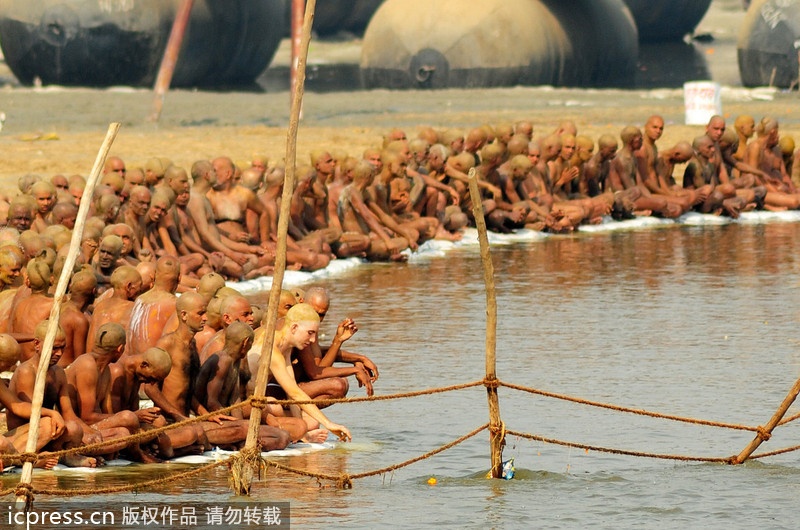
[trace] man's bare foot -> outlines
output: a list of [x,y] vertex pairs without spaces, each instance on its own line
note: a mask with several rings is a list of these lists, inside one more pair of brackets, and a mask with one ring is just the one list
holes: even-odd
[[741,206],[739,202],[733,199],[726,199],[723,203],[723,208],[726,214],[735,219],[740,216]]
[[460,240],[464,235],[460,232],[452,233],[447,230],[443,227],[441,227],[436,231],[435,239],[439,240],[443,240],[455,242]]
[[254,279],[263,276],[267,276],[273,274],[274,270],[274,267],[270,265],[271,266],[266,266],[255,269],[253,269],[249,272],[244,275],[245,279]]
[[590,219],[589,218],[588,224],[594,225],[601,224],[603,220],[603,217],[594,217]]
[[529,223],[525,225],[525,229],[536,231],[542,231],[547,227],[545,222],[543,221],[538,221],[533,223]]
[[309,430],[306,434],[301,440],[301,441],[309,443],[322,443],[326,441],[328,437],[329,432],[325,429],[317,429]]
[[652,210],[636,210],[633,212],[635,216],[640,217],[647,216],[651,216],[652,214]]
[[63,464],[69,467],[83,467],[94,468],[100,466],[102,459],[99,457],[89,457],[78,454],[67,454],[62,459]]
[[404,254],[398,252],[390,255],[388,260],[395,262],[407,262],[409,257]]
[[142,463],[148,464],[157,463],[162,463],[163,460],[154,455],[147,451],[143,450],[138,454],[138,460]]
[[42,469],[50,470],[54,468],[58,464],[59,460],[57,457],[48,457],[46,458],[42,458],[36,461],[34,465],[35,468]]

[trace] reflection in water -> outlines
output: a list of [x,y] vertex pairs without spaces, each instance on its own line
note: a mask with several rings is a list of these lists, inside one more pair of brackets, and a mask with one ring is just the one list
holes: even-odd
[[[675,227],[634,232],[550,237],[540,242],[493,247],[498,297],[498,376],[507,381],[596,400],[707,419],[759,426],[770,417],[800,371],[797,325],[800,309],[796,278],[800,272],[795,243],[800,237],[800,223],[707,227]],[[315,480],[272,471],[255,488],[255,498],[292,501],[293,518],[304,526],[316,528],[331,524],[371,528],[381,525],[479,527],[586,527],[602,520],[615,527],[641,527],[642,516],[651,524],[674,526],[679,511],[681,527],[704,527],[710,520],[732,526],[721,514],[736,513],[736,526],[775,525],[774,514],[792,513],[796,506],[797,454],[793,453],[737,468],[634,459],[509,438],[505,457],[515,456],[519,479],[506,482],[482,480],[489,465],[488,436],[484,433],[453,449],[388,476],[356,481],[353,490],[320,489]],[[361,329],[345,347],[371,356],[381,370],[375,393],[386,394],[465,382],[483,378],[485,299],[479,253],[475,248],[454,250],[445,257],[404,265],[366,265],[342,276],[321,281],[332,291],[332,305],[322,330],[329,341],[339,319],[353,317]],[[284,459],[288,465],[315,469],[330,474],[365,471],[404,461],[455,439],[487,421],[485,390],[479,388],[423,398],[334,406],[325,413],[352,429],[354,442],[335,450]],[[500,408],[507,428],[572,441],[634,450],[705,456],[728,456],[739,452],[752,435],[623,415],[500,389]],[[132,498],[214,500],[228,495],[226,470],[217,470],[208,477],[152,492],[114,497],[114,501]],[[158,465],[90,475],[36,474],[35,483],[47,487],[105,486],[127,480],[152,478],[162,472]],[[782,426],[764,448],[770,450],[798,443],[800,426]],[[437,487],[426,484],[431,475],[439,479]],[[351,395],[364,395],[354,384]]]

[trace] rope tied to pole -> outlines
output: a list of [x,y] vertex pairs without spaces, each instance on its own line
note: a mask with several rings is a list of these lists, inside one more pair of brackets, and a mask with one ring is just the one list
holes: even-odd
[[260,479],[267,466],[265,459],[261,455],[260,448],[257,444],[255,447],[245,447],[240,450],[238,454],[229,459],[228,463],[228,467],[231,474],[229,480],[231,489],[241,495],[249,495],[252,481],[254,477]]
[[350,475],[346,474],[341,474],[339,478],[336,482],[336,487],[343,490],[346,489],[353,489],[353,484]]
[[25,510],[28,511],[32,507],[34,499],[33,486],[29,483],[19,483],[14,490],[14,494],[18,499],[25,498]]
[[767,441],[771,438],[772,434],[771,433],[766,427],[762,426],[758,426],[757,435],[758,438],[763,442]]
[[499,388],[500,385],[501,387],[501,382],[495,377],[486,377],[482,382],[483,385],[488,389],[495,389]]

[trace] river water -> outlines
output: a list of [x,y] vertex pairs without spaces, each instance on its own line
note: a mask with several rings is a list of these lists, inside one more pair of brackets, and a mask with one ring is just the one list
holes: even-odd
[[[799,263],[794,246],[800,235],[798,222],[706,227],[681,227],[553,237],[540,241],[492,247],[498,299],[497,372],[501,380],[598,401],[691,417],[755,426],[767,422],[798,376]],[[488,433],[484,432],[454,448],[389,475],[354,481],[354,489],[342,491],[308,478],[273,471],[254,486],[254,499],[290,502],[294,527],[317,528],[335,525],[349,528],[404,527],[556,528],[589,526],[612,528],[793,527],[800,470],[795,452],[739,466],[634,458],[508,437],[504,458],[515,458],[517,475],[510,481],[484,479],[489,463]],[[483,378],[485,293],[478,248],[468,247],[404,265],[365,265],[323,282],[333,293],[333,303],[323,331],[329,341],[336,322],[347,315],[357,320],[360,330],[347,346],[370,356],[380,367],[377,395],[450,385]],[[286,464],[330,474],[365,472],[403,461],[447,443],[488,421],[485,391],[480,387],[444,394],[399,400],[333,406],[328,415],[352,429],[354,441],[331,450],[282,459]],[[702,427],[593,408],[500,388],[500,409],[506,428],[567,441],[634,451],[722,458],[740,453],[752,437],[751,432]],[[149,492],[87,498],[94,507],[133,503],[227,500],[227,470],[217,469],[208,476]],[[152,478],[187,466],[138,466],[90,475],[37,473],[33,482],[39,487],[101,487]],[[799,443],[795,423],[779,428],[761,450],[771,450]]]

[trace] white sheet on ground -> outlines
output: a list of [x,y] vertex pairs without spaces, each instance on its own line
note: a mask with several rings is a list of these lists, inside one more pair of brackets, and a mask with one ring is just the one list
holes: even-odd
[[[630,220],[616,221],[609,216],[605,217],[601,223],[596,225],[581,225],[577,234],[589,234],[636,230],[673,226],[716,226],[734,223],[745,224],[759,224],[777,222],[800,222],[800,211],[771,212],[767,211],[744,212],[738,219],[693,212],[689,212],[674,220],[651,217],[638,217]],[[404,251],[410,263],[420,263],[431,259],[445,256],[451,249],[460,248],[478,247],[477,229],[470,228],[465,230],[462,239],[456,242],[437,240],[430,240],[419,246],[416,252]],[[332,277],[368,262],[360,258],[335,259],[325,268],[314,272],[286,271],[283,284],[291,286],[309,284],[321,278]],[[488,238],[491,245],[503,245],[522,242],[531,242],[553,237],[551,234],[524,229],[505,234],[490,232]],[[228,282],[228,285],[246,295],[268,291],[272,284],[272,277],[262,277],[241,282]]]
[[[308,453],[331,449],[336,447],[336,443],[329,442],[319,443],[301,443],[291,444],[283,450],[276,450],[261,453],[262,457],[267,458],[297,456]],[[221,461],[236,453],[236,451],[229,451],[217,448],[198,455],[189,455],[172,459],[164,462],[168,464],[188,464],[199,465]],[[103,466],[97,468],[81,467],[70,467],[59,464],[54,467],[53,471],[88,474],[108,471],[118,467],[128,466],[135,463],[124,459],[107,460]],[[3,473],[21,473],[21,466],[9,466],[3,470]],[[48,470],[35,469],[34,472],[48,472]]]

